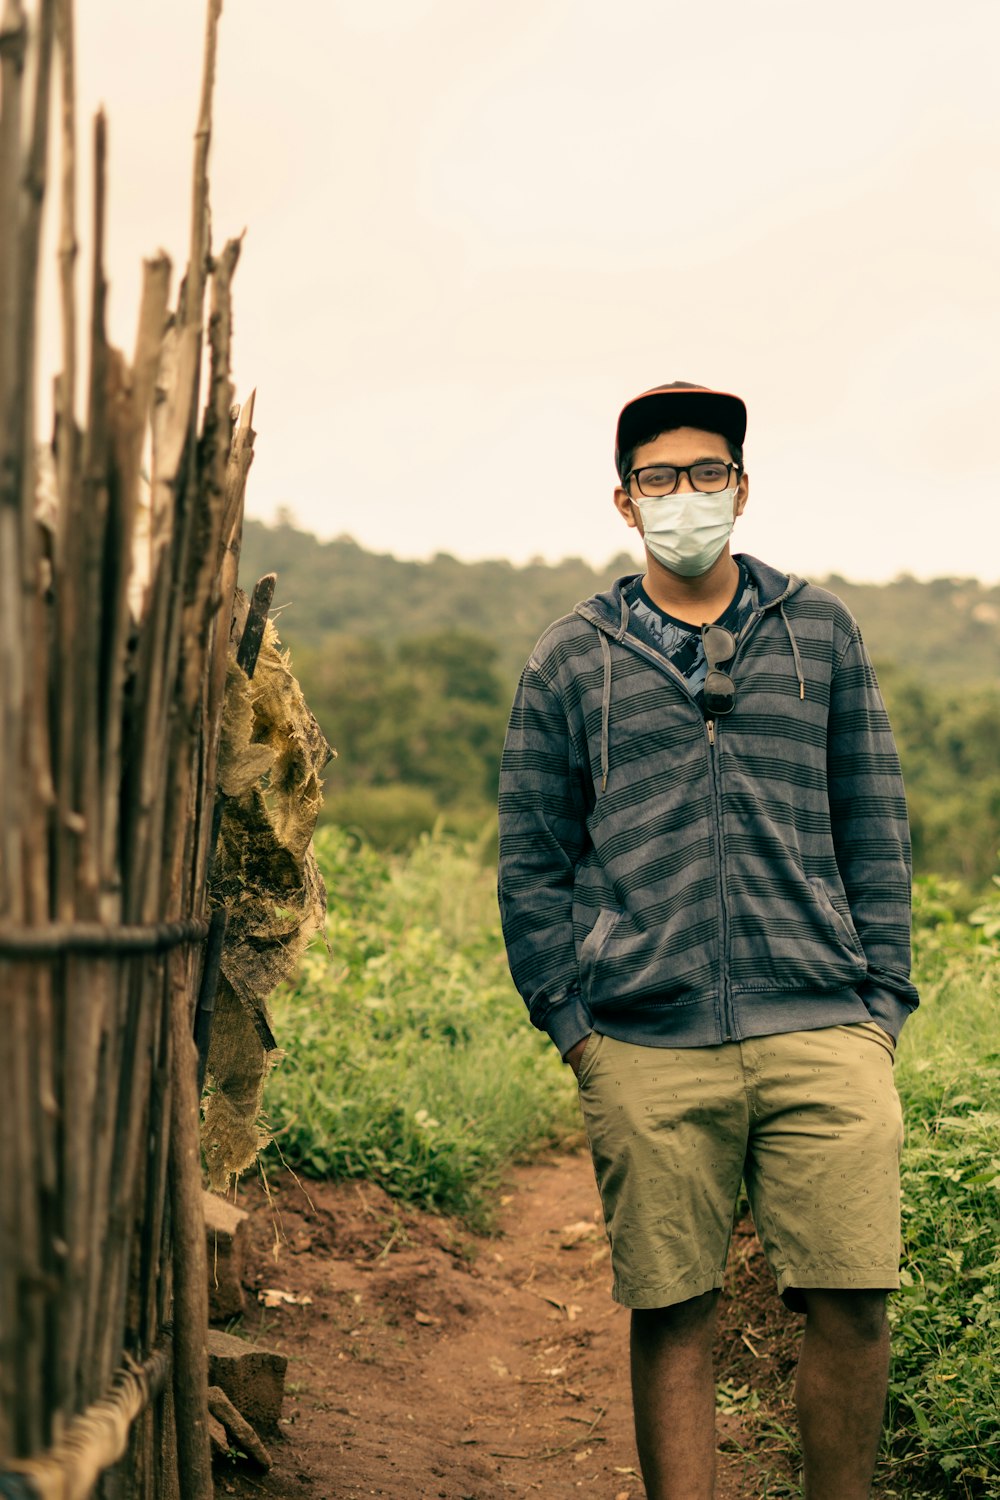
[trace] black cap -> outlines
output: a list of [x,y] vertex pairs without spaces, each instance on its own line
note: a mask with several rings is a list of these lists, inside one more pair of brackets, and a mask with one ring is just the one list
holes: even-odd
[[630,453],[645,440],[659,432],[684,427],[691,427],[720,435],[741,448],[746,434],[747,414],[744,402],[737,396],[678,381],[649,390],[628,402],[620,413],[616,433],[615,464],[621,478],[621,455]]

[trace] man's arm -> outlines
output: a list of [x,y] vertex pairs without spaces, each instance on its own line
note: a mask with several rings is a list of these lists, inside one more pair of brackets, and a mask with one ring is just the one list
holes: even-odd
[[580,995],[572,913],[575,872],[588,844],[583,780],[562,706],[533,663],[529,663],[522,675],[512,709],[501,764],[499,810],[500,835],[498,889],[501,918],[512,977],[528,1008],[532,1024],[547,1032],[568,1061],[591,1030],[590,1017]]
[[919,999],[910,979],[911,871],[909,831],[900,765],[892,733],[870,660],[856,625],[832,679],[828,739],[828,776],[831,823],[838,864],[855,928],[868,962],[868,976],[857,989],[873,1020],[895,1037]]

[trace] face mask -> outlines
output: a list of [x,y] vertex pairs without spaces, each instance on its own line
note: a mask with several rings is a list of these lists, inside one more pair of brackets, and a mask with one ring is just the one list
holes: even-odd
[[699,576],[707,571],[719,557],[734,526],[734,504],[738,487],[734,486],[724,491],[711,493],[686,492],[658,498],[638,497],[634,502],[642,520],[644,541],[651,554],[672,572],[685,577]]

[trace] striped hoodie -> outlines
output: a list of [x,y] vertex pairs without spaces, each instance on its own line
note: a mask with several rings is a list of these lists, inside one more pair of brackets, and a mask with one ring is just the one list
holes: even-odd
[[734,711],[707,721],[683,677],[664,656],[630,632],[625,577],[548,628],[521,675],[506,735],[500,778],[499,904],[511,972],[535,1026],[548,1032],[563,1055],[593,1029],[626,1042],[681,1047],[873,1019],[895,1037],[918,999],[909,977],[911,871],[906,810],[898,757],[874,673],[855,620],[835,595],[743,555],[758,588],[759,606],[743,630],[728,670],[737,687]]

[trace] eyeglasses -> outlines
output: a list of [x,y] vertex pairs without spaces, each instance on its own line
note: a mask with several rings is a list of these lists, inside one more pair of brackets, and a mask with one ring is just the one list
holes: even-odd
[[639,494],[652,498],[672,495],[676,491],[682,475],[687,475],[693,490],[705,493],[719,492],[727,489],[732,472],[742,473],[739,465],[714,460],[700,462],[687,466],[671,466],[661,465],[647,466],[630,471],[625,480],[625,489],[629,488],[631,479],[635,480]]
[[736,640],[732,632],[721,625],[702,625],[701,632],[708,668],[703,691],[705,709],[715,715],[724,715],[732,712],[735,705],[735,685],[731,676],[727,673],[719,670],[720,664],[727,662],[735,655]]

